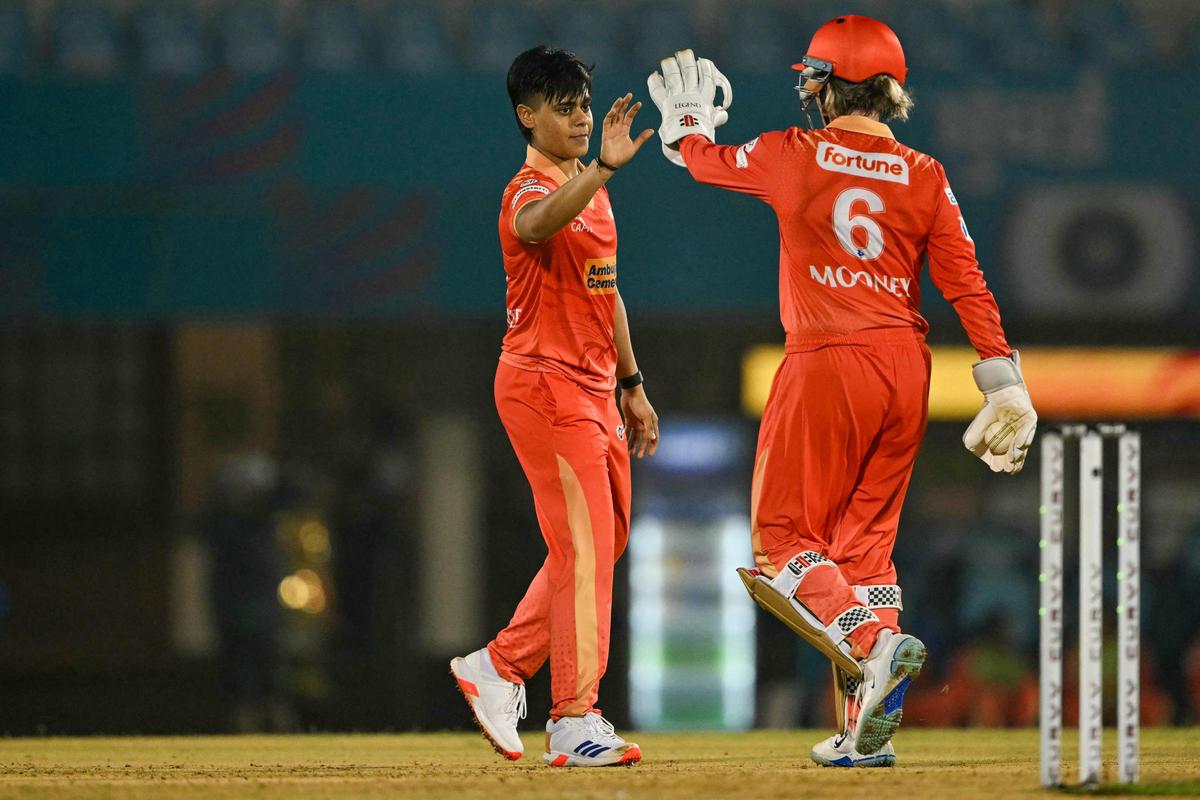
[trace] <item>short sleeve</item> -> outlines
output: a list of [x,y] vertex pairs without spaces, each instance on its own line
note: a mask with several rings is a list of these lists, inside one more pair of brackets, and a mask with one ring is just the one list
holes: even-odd
[[533,175],[521,179],[515,180],[510,184],[503,197],[500,218],[500,227],[502,231],[516,238],[515,221],[517,213],[528,203],[543,199],[556,189],[557,185],[544,176]]

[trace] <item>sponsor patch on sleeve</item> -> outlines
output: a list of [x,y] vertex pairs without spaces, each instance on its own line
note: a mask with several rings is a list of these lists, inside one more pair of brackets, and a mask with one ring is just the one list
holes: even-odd
[[953,205],[958,205],[957,200],[952,190],[949,186],[945,186],[944,190],[949,202]]
[[738,148],[735,154],[736,167],[740,169],[748,169],[748,154],[752,152],[759,142],[759,137],[755,137]]

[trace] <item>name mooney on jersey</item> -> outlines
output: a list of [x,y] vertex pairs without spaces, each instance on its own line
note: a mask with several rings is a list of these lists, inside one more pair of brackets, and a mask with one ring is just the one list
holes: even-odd
[[911,279],[870,273],[864,270],[853,270],[843,265],[836,267],[825,265],[822,271],[810,263],[809,268],[811,278],[823,286],[848,289],[858,286],[863,286],[878,292],[882,291],[900,297],[908,297]]
[[588,292],[592,294],[614,294],[617,289],[617,279],[616,256],[611,256],[603,258],[586,260],[584,264],[584,274]]
[[828,142],[822,142],[817,146],[817,165],[828,171],[836,172],[909,185],[909,168],[907,162],[900,156],[894,154],[856,151]]

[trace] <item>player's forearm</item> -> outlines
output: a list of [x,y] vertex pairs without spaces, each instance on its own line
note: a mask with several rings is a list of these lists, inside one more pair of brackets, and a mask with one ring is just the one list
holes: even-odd
[[1001,325],[999,310],[989,291],[985,296],[971,296],[959,298],[952,303],[969,340],[981,359],[985,359],[1000,356],[1008,356],[1012,351],[1007,341]]
[[596,193],[612,175],[611,171],[593,163],[541,200],[530,202],[519,211],[514,224],[517,235],[525,242],[538,243],[549,239],[583,211]]
[[930,275],[934,284],[954,309],[971,343],[981,358],[1007,356],[1010,351],[1002,328],[998,306],[972,252],[963,251],[956,253],[946,252],[939,248],[930,248]]
[[717,145],[700,135],[693,135],[684,138],[679,144],[680,153],[683,157],[689,172],[695,180],[704,183],[719,183],[719,177],[713,173],[716,170],[732,168],[734,163],[725,164],[722,156],[723,146]]
[[617,351],[617,361],[616,376],[620,378],[627,377],[636,373],[638,369],[632,346],[626,309],[619,292],[616,295],[614,314],[614,340]]

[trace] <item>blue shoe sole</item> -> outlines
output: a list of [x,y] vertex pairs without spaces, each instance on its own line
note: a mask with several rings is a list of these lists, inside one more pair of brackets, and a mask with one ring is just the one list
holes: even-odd
[[878,755],[867,756],[856,761],[847,755],[835,760],[826,759],[814,753],[810,755],[814,762],[824,767],[857,768],[870,768],[893,767],[895,763],[895,755]]
[[898,647],[893,657],[890,670],[895,685],[873,709],[862,711],[863,716],[857,744],[859,752],[870,754],[876,753],[890,740],[902,721],[904,696],[913,679],[919,675],[926,657],[926,649],[923,643],[914,637],[910,638]]

